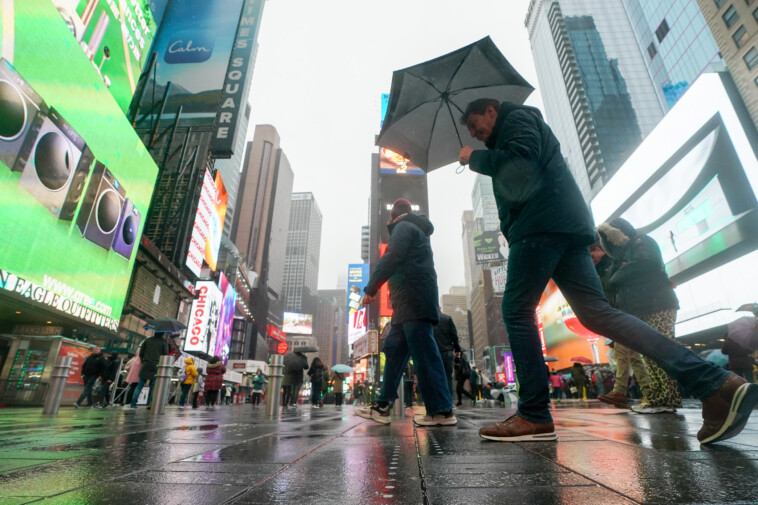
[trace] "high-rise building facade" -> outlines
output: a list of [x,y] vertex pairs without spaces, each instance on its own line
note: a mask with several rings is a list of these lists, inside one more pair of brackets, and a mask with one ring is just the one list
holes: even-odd
[[526,22],[548,123],[561,143],[563,154],[583,194],[588,201],[598,192],[664,115],[664,109],[638,45],[621,0],[532,0],[528,10]]
[[697,0],[729,71],[754,124],[758,126],[758,4],[753,0]]
[[451,316],[456,327],[461,348],[466,349],[470,348],[467,311],[468,307],[468,293],[465,287],[461,286],[452,286],[447,294],[442,294],[442,312]]
[[470,210],[465,210],[462,216],[462,239],[464,262],[464,272],[465,286],[467,297],[470,297],[473,289],[478,282],[482,268],[476,263],[476,257],[474,251],[473,240],[473,236],[476,231],[476,222],[474,218],[474,212]]
[[498,215],[497,205],[495,200],[491,177],[477,173],[471,196],[473,207],[473,215],[475,220],[481,220],[480,231],[485,231],[498,230],[500,223]]
[[284,271],[283,292],[286,311],[313,314],[316,300],[321,241],[322,215],[314,196],[311,192],[292,193],[290,209],[290,216],[286,249]]
[[725,68],[717,45],[695,0],[622,0],[639,46],[648,66],[660,100],[666,110],[670,109],[698,76],[707,71],[719,71]]
[[347,348],[346,299],[346,290],[318,290],[316,308],[313,321],[313,335],[318,343],[320,357],[328,368],[336,364],[347,363],[348,357],[344,352]]
[[231,158],[215,160],[215,169],[219,171],[228,197],[225,218],[223,225],[223,234],[230,237],[234,221],[234,217],[237,207],[237,200],[245,155],[246,150],[248,125],[251,110],[249,103],[245,107],[244,119],[240,123],[237,137],[235,140],[235,147],[234,152]]

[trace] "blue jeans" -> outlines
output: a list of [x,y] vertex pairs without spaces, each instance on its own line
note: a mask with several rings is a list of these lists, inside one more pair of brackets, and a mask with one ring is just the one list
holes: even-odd
[[554,280],[581,323],[591,331],[609,338],[653,360],[669,375],[678,381],[696,398],[705,399],[716,391],[730,374],[723,369],[703,360],[694,353],[636,318],[610,306],[605,297],[586,244],[579,244],[571,235],[555,233],[528,236],[510,246],[506,287],[502,303],[502,311],[512,350],[517,374],[520,385],[518,415],[532,422],[545,423],[552,421],[549,409],[549,392],[535,315],[535,309],[550,278]]
[[93,403],[93,397],[92,397],[94,385],[98,377],[96,376],[84,376],[84,387],[82,392],[80,396],[75,403],[78,405],[81,405],[82,400],[87,399],[87,405],[92,407]]
[[384,343],[383,351],[386,358],[382,389],[378,400],[391,403],[397,398],[397,392],[409,359],[413,358],[414,368],[418,378],[418,386],[425,403],[427,415],[433,415],[453,410],[452,399],[442,360],[436,342],[433,337],[432,323],[424,321],[411,321],[402,324],[392,325]]
[[[138,399],[142,390],[144,386],[147,381],[144,379],[140,378],[134,391],[132,396],[131,403],[131,407],[136,407]],[[154,390],[152,382],[149,391],[147,400],[148,404],[151,404],[153,391]]]

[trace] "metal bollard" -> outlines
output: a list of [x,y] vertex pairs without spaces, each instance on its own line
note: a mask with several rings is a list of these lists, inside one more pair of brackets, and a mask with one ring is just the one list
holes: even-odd
[[275,418],[279,416],[280,397],[283,365],[283,356],[279,354],[275,354],[271,356],[270,367],[270,378],[268,392],[266,396],[266,414],[267,418]]
[[69,376],[69,370],[71,366],[72,357],[68,356],[59,356],[53,370],[47,393],[46,394],[43,409],[43,414],[54,416],[57,414],[66,382]]
[[403,374],[398,389],[397,398],[394,403],[393,408],[394,413],[394,417],[396,420],[405,418],[404,392],[405,390],[405,374]]
[[152,401],[152,412],[154,416],[160,415],[164,414],[166,402],[171,384],[171,372],[173,356],[166,355],[161,356],[154,382],[153,388]]

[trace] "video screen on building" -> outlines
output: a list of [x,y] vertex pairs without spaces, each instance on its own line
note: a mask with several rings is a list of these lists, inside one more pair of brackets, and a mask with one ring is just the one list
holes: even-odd
[[227,361],[230,349],[234,319],[234,315],[237,295],[235,290],[222,272],[219,279],[219,289],[222,294],[222,302],[218,322],[218,329],[212,355],[220,357],[225,364]]
[[145,216],[148,210],[158,169],[91,62],[72,37],[70,29],[50,0],[25,0],[0,4],[2,19],[0,38],[3,57],[0,61],[0,128],[0,289],[75,318],[113,331],[117,330]]
[[196,297],[193,301],[191,308],[189,325],[185,335],[184,350],[188,352],[211,353],[215,352],[216,342],[220,316],[223,304],[224,294],[213,281],[198,281],[195,287]]
[[366,262],[360,264],[352,264],[348,265],[347,306],[348,342],[349,345],[353,343],[367,331],[367,307],[360,304],[364,294],[363,291],[368,282],[369,276],[369,266]]
[[385,175],[425,175],[424,171],[409,160],[403,156],[388,149],[382,147],[379,154],[380,172]]
[[303,314],[291,312],[284,312],[283,317],[283,324],[282,331],[288,335],[312,335],[313,315],[309,314]]
[[228,196],[219,171],[214,179],[206,168],[204,180],[194,222],[193,229],[186,259],[186,265],[195,275],[200,276],[204,261],[214,272],[217,267],[217,262],[223,229],[223,224],[227,206]]
[[146,62],[156,29],[156,25],[149,2],[145,0],[115,1],[78,0],[52,0],[76,41],[85,53],[92,66],[115,99],[123,112],[128,110],[143,68]]

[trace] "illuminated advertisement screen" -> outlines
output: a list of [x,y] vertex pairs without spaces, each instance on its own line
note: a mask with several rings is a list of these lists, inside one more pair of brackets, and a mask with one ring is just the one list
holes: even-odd
[[171,118],[179,106],[183,107],[182,118],[192,120],[194,124],[213,124],[218,110],[231,53],[241,15],[243,0],[172,0],[166,7],[160,28],[153,44],[152,52],[157,54],[155,75],[151,75],[146,85],[141,105],[142,110],[150,111],[152,104],[153,96],[162,97],[169,81],[171,86],[164,117]]
[[124,112],[128,110],[153,39],[156,27],[148,0],[52,0],[91,64]]
[[282,331],[288,335],[312,335],[313,316],[309,314],[304,314],[289,312],[284,312],[283,317],[283,324]]
[[360,303],[363,296],[363,291],[368,282],[369,274],[369,266],[366,262],[361,264],[351,264],[348,266],[347,295],[347,313],[348,335],[348,345],[352,344],[367,331],[367,308]]
[[196,283],[195,290],[197,296],[193,301],[190,313],[190,319],[185,339],[183,350],[204,353],[208,353],[215,348],[216,335],[219,325],[219,318],[223,301],[223,294],[213,281],[200,281]]
[[1,3],[0,50],[0,117],[2,121],[0,139],[0,289],[93,325],[117,331],[145,215],[149,206],[157,172],[156,165],[118,106],[96,70],[72,38],[67,26],[50,0],[26,0]]
[[379,160],[380,166],[380,173],[388,175],[398,174],[401,175],[423,175],[426,173],[420,168],[401,155],[394,152],[386,148],[380,148],[380,156]]
[[388,108],[389,98],[390,95],[387,93],[383,93],[381,96],[381,115],[380,128],[383,124],[383,122]]
[[219,287],[223,297],[222,302],[213,354],[215,356],[219,356],[225,364],[229,354],[233,327],[236,298],[237,297],[235,289],[228,281],[222,272],[219,279]]
[[502,262],[507,260],[508,254],[508,246],[505,238],[499,230],[478,232],[473,234],[473,240],[476,262],[478,264],[486,264],[494,262]]
[[[206,169],[203,184],[195,218],[189,247],[186,260],[186,266],[199,277],[204,260],[212,270],[216,271],[218,252],[220,247],[223,228],[223,219],[225,215],[228,197],[219,173],[217,173],[215,182],[209,171]],[[221,188],[217,187],[217,183],[221,183]]]
[[[558,358],[558,362],[551,363],[551,367],[558,369],[566,368],[572,366],[571,358],[577,356],[584,356],[592,359],[593,355],[592,345],[600,342],[601,348],[606,349],[600,341],[602,337],[585,328],[579,321],[566,300],[554,282],[550,280],[541,297],[537,310],[537,321],[543,343],[543,353]],[[600,361],[608,362],[604,358]]]

